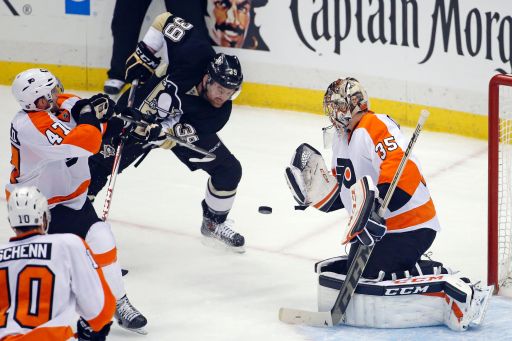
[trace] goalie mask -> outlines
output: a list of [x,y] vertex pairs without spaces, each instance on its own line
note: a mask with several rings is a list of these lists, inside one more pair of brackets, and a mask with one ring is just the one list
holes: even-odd
[[329,85],[324,95],[323,106],[325,115],[327,115],[335,128],[340,131],[345,131],[352,117],[350,113],[345,91],[345,80],[339,79]]
[[368,109],[368,98],[367,94],[365,90],[359,82],[359,81],[354,78],[345,78],[345,85],[344,87],[345,97],[348,104],[351,115],[354,115],[360,112],[366,112]]

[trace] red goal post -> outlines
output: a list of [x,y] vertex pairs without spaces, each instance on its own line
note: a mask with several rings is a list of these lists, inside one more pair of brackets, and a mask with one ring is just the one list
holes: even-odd
[[491,78],[489,85],[488,122],[488,243],[488,285],[494,284],[498,288],[508,291],[512,288],[512,184],[512,75],[499,74]]

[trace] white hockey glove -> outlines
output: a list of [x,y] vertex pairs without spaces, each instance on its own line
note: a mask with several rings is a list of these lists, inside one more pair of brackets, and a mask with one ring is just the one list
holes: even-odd
[[296,150],[292,158],[291,165],[285,169],[285,178],[294,198],[300,205],[305,207],[312,206],[322,211],[327,212],[339,194],[339,186],[336,179],[326,166],[321,154],[314,148],[308,144],[302,143]]
[[365,176],[360,179],[350,188],[352,200],[352,209],[350,218],[347,227],[346,239],[343,242],[343,244],[350,242],[352,243],[358,241],[363,245],[370,246],[376,242],[380,241],[387,231],[385,220],[377,214],[379,207],[378,202],[376,198],[378,198],[378,190],[369,176]]

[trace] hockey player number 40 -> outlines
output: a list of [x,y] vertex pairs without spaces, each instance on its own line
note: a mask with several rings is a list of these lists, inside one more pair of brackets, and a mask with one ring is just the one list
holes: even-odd
[[8,268],[0,268],[0,328],[6,327],[8,314],[7,312],[12,302],[15,306],[13,319],[23,328],[34,328],[44,323],[48,322],[51,318],[55,277],[53,273],[48,267],[40,265],[27,265],[18,274],[15,297],[13,302],[10,293],[8,273]]
[[383,142],[379,142],[375,147],[376,152],[382,160],[385,160],[387,156],[387,152],[389,152],[397,149],[398,147],[394,136],[391,136],[384,139]]

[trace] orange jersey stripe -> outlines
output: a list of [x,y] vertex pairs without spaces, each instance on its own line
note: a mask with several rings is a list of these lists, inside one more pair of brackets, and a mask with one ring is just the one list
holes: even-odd
[[66,196],[58,196],[48,199],[48,203],[49,205],[61,202],[70,200],[77,197],[87,191],[88,188],[90,183],[90,180],[86,180],[80,184],[74,192]]
[[[103,273],[100,267],[96,269],[96,270],[100,279],[104,294],[104,304],[102,309],[100,313],[96,317],[92,319],[87,321],[93,330],[98,331],[102,329],[105,325],[111,321],[114,315],[116,307],[116,300],[112,293],[110,288],[106,281]],[[93,253],[86,242],[83,239],[82,241],[87,250],[89,250],[90,254],[93,255]]]
[[387,218],[386,221],[386,225],[388,230],[397,230],[421,224],[426,222],[434,218],[436,214],[436,211],[432,200],[431,198],[428,202],[411,210],[408,211],[393,217]]
[[93,257],[96,262],[100,267],[104,267],[109,265],[117,261],[117,250],[114,246],[114,248],[104,253],[100,254],[93,254]]
[[[384,143],[383,140],[392,136],[387,127],[380,119],[371,112],[363,116],[357,127],[360,128],[364,128],[372,139],[374,146]],[[380,174],[378,184],[387,183],[391,183],[400,162],[405,152],[399,147],[393,150],[387,150],[385,159],[382,162],[380,166]],[[422,180],[421,174],[416,164],[412,161],[408,159],[402,175],[398,183],[398,187],[405,191],[408,194],[412,196]]]
[[0,340],[3,341],[63,341],[67,340],[75,336],[70,326],[63,326],[61,327],[44,327],[36,328],[29,332],[25,334],[21,334],[11,335],[5,337]]

